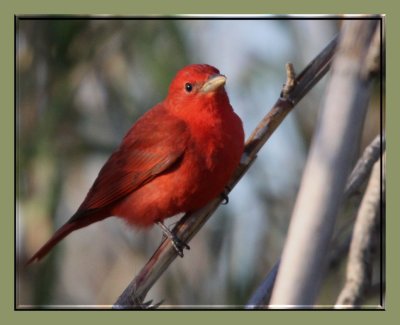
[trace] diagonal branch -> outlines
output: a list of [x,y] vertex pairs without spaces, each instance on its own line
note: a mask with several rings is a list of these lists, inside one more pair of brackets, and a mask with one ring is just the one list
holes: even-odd
[[380,213],[379,209],[381,197],[381,186],[380,161],[376,161],[374,165],[367,188],[358,212],[356,222],[354,228],[347,267],[346,282],[337,300],[335,308],[353,308],[361,303],[364,294],[366,290],[370,285],[372,264],[372,255],[371,253],[374,240],[375,228],[379,223]]
[[269,301],[271,297],[273,288],[275,283],[277,274],[279,269],[280,261],[280,257],[262,282],[257,288],[247,303],[245,309],[260,309],[265,308]]
[[[293,80],[294,74],[292,65],[287,65],[288,78],[286,85],[277,101],[270,111],[260,122],[247,141],[241,162],[227,187],[231,190],[241,178],[245,174],[256,158],[257,153],[290,111],[326,73],[329,69],[336,46],[337,42],[336,36],[319,55]],[[140,308],[146,295],[152,286],[178,255],[169,240],[164,240],[154,254],[136,277],[131,282],[114,304],[113,309],[121,309]],[[222,202],[222,198],[216,198],[204,207],[192,213],[186,214],[177,224],[173,231],[179,238],[185,242],[189,242],[192,237],[197,233]]]
[[[379,134],[374,139],[368,147],[366,147],[361,158],[358,161],[350,176],[346,185],[345,192],[345,196],[352,196],[359,188],[364,182],[370,173],[372,168],[374,164],[379,158],[381,154],[381,150],[385,147],[385,137],[381,138]],[[382,149],[380,148],[382,144]]]

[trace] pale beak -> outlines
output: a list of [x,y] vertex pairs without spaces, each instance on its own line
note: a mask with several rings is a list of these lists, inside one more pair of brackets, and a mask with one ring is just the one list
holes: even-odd
[[226,81],[227,78],[223,75],[218,74],[211,76],[207,81],[201,88],[200,91],[206,93],[212,92],[216,90],[225,85]]

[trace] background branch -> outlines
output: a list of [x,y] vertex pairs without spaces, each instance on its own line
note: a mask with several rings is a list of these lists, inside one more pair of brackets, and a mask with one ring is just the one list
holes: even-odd
[[264,308],[267,303],[269,302],[276,279],[279,268],[280,262],[280,258],[272,268],[263,281],[256,290],[251,297],[246,305],[246,309]]
[[383,149],[385,146],[385,138],[381,139],[379,134],[370,144],[364,151],[362,157],[358,161],[350,176],[346,185],[345,192],[345,197],[350,197],[358,191],[360,187],[365,181],[370,173],[372,168],[375,163],[379,158],[381,154],[381,144]]
[[366,78],[363,74],[366,53],[368,53],[377,24],[375,20],[344,21],[337,53],[332,66],[332,76],[327,89],[327,94],[315,136],[313,140],[289,228],[287,240],[283,251],[281,264],[272,296],[270,306],[308,306],[313,305],[321,282],[332,232],[354,156],[357,151],[360,137],[370,95],[370,78]]
[[[262,120],[246,142],[245,150],[241,162],[228,186],[231,190],[245,173],[254,161],[257,153],[263,145],[291,110],[324,75],[328,71],[334,52],[337,42],[337,38],[334,38],[328,45],[303,71],[293,82],[289,74],[287,83],[293,84],[293,87],[286,88],[286,93],[280,97],[267,115]],[[140,272],[131,282],[114,304],[113,309],[137,308],[142,303],[148,291],[176,257],[177,255],[169,240],[164,240],[154,254]],[[199,230],[221,203],[222,198],[217,198],[201,209],[186,215],[181,219],[173,230],[183,241],[188,242]]]
[[376,161],[374,165],[367,188],[358,212],[356,222],[354,228],[347,267],[346,282],[339,296],[336,305],[336,309],[344,306],[352,308],[362,302],[363,295],[366,289],[370,284],[371,280],[372,266],[371,249],[373,245],[375,228],[379,221],[380,214],[379,210],[381,195],[380,161]]
[[[371,172],[372,167],[376,164],[380,156],[381,140],[382,142],[382,147],[385,147],[385,138],[381,139],[381,135],[377,135],[374,139],[364,150],[361,156],[357,162],[347,181],[346,188],[344,194],[344,199],[349,199],[352,195],[360,190],[360,188],[364,183]],[[275,282],[280,262],[280,258],[275,264],[249,300],[246,306],[247,309],[260,308],[264,308],[269,302]],[[330,253],[329,258],[329,263],[336,263],[347,251],[351,242],[351,238],[348,238],[341,246]]]

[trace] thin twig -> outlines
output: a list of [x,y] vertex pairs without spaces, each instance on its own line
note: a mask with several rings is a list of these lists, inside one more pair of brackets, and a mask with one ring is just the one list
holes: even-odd
[[[344,199],[348,200],[354,195],[362,193],[362,187],[369,177],[374,164],[380,157],[382,151],[385,147],[385,137],[381,138],[379,134],[365,149],[362,155],[357,162],[349,178],[348,178],[344,194]],[[341,259],[346,255],[350,247],[351,239],[352,236],[350,232],[343,238],[342,234],[353,225],[357,212],[355,211],[347,221],[340,229],[336,230],[336,234],[332,240],[334,248],[329,255],[329,266],[335,267]],[[342,239],[338,240],[340,236]]]
[[346,282],[339,296],[335,308],[351,308],[361,303],[365,289],[369,286],[371,279],[371,250],[373,243],[375,226],[379,223],[379,212],[381,188],[380,169],[380,161],[377,161],[374,165],[366,191],[360,206],[354,228],[347,267]]
[[366,79],[370,77],[379,73],[381,69],[381,58],[382,60],[381,51],[381,28],[382,27],[378,26],[375,31],[372,41],[371,46],[366,56],[365,61],[366,62],[365,67],[363,73]]
[[361,157],[358,161],[350,176],[346,185],[345,192],[345,197],[350,197],[358,191],[360,187],[365,181],[370,173],[372,168],[374,164],[379,158],[381,154],[381,147],[382,151],[385,146],[385,138],[378,135],[365,149]]
[[[334,53],[337,42],[336,36],[323,51],[312,61],[286,90],[286,94],[282,94],[270,111],[259,124],[247,141],[241,162],[231,180],[226,186],[231,190],[235,185],[246,172],[256,158],[257,153],[290,111],[325,74],[328,70]],[[164,240],[154,254],[140,272],[131,282],[114,304],[113,308],[118,309],[125,309],[134,308],[138,301],[143,301],[147,293],[160,276],[178,255],[169,240]],[[172,231],[182,240],[187,243],[194,236],[222,202],[223,198],[216,198],[204,207],[195,212],[186,214],[178,223]],[[289,81],[295,76],[292,74],[287,76]]]

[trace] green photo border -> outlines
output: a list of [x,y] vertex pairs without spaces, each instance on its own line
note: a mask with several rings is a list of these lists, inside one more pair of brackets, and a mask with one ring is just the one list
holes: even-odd
[[[395,306],[400,302],[399,269],[399,199],[396,194],[395,186],[399,183],[400,165],[398,147],[399,132],[395,125],[400,119],[398,82],[394,80],[397,76],[398,64],[394,62],[400,57],[398,36],[400,28],[395,1],[345,1],[341,0],[320,2],[305,0],[300,2],[290,1],[265,1],[249,0],[236,4],[231,1],[211,1],[207,0],[199,2],[150,0],[144,1],[70,1],[58,2],[47,0],[15,0],[12,2],[2,1],[0,5],[0,39],[3,44],[0,57],[1,96],[0,123],[0,205],[1,209],[0,226],[0,254],[2,263],[0,270],[0,319],[3,324],[70,324],[74,322],[81,324],[107,324],[111,322],[140,324],[144,322],[151,322],[155,324],[184,322],[191,324],[210,322],[216,323],[275,322],[282,324],[309,322],[327,324],[359,324],[392,324],[400,319],[400,308]],[[64,14],[171,15],[188,14],[336,14],[352,13],[386,14],[386,78],[386,111],[387,157],[387,197],[386,254],[386,311],[381,311],[175,311],[126,312],[100,311],[14,311],[14,75],[14,15],[25,14]]]

